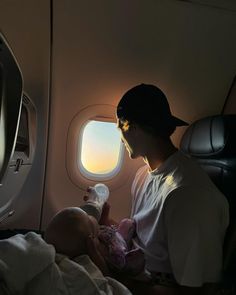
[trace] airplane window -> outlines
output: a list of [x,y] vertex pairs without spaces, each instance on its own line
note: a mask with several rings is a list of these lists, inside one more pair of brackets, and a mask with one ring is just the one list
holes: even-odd
[[107,122],[94,120],[90,120],[84,127],[81,135],[78,154],[79,155],[78,160],[79,167],[82,173],[89,178],[93,177],[102,178],[104,179],[116,175],[119,171],[123,157],[124,151],[123,146],[121,142],[120,135],[115,123],[111,122]]

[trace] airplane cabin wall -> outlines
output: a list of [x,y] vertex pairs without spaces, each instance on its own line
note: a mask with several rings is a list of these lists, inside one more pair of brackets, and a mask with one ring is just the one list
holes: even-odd
[[[53,6],[53,57],[52,80],[51,111],[49,146],[43,216],[43,229],[54,213],[66,206],[76,206],[82,203],[84,191],[76,186],[70,179],[66,168],[67,138],[72,119],[86,106],[96,104],[110,104],[115,106],[124,92],[131,87],[142,82],[156,84],[165,92],[169,100],[172,112],[177,116],[189,122],[205,116],[220,113],[233,78],[235,74],[236,64],[235,54],[236,50],[236,16],[234,11],[227,10],[173,0],[145,1],[77,1],[56,0]],[[111,193],[112,216],[117,220],[129,215],[130,205],[130,188],[134,173],[127,182]],[[179,128],[173,137],[174,143],[178,144],[184,128]],[[129,160],[129,165],[137,167],[142,165],[142,160],[134,161]]]

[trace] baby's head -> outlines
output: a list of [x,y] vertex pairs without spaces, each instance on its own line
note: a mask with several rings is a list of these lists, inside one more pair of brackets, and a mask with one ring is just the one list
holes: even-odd
[[45,232],[45,241],[50,244],[53,244],[55,248],[58,253],[64,254],[71,258],[84,254],[87,254],[86,243],[87,239],[89,235],[98,236],[98,224],[95,218],[89,215],[81,209],[76,207],[70,207],[64,209],[55,215],[49,224]]

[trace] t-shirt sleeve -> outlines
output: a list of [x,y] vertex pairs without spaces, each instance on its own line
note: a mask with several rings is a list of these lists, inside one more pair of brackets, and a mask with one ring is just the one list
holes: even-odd
[[222,222],[221,211],[218,207],[213,204],[205,202],[203,206],[198,195],[202,193],[200,190],[196,191],[186,188],[177,189],[171,193],[165,203],[164,210],[164,217],[166,230],[169,258],[174,277],[180,285],[192,287],[198,287],[207,282],[218,282],[220,279],[222,264],[222,253],[224,233],[225,228]]

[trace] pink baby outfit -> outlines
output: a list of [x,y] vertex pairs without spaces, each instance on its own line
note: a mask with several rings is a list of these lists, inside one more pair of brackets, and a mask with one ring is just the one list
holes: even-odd
[[132,242],[132,238],[134,237],[135,233],[135,224],[134,220],[128,219],[123,219],[118,226],[113,225],[111,226],[100,225],[99,239],[105,247],[105,259],[109,266],[113,271],[120,271],[129,273],[131,275],[136,275],[140,273],[144,270],[145,263],[143,251],[138,248],[135,248]]

